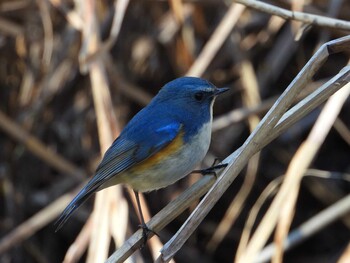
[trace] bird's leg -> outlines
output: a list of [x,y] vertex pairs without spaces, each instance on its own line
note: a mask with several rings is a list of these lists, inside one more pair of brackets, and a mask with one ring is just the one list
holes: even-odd
[[141,221],[140,227],[142,228],[143,232],[143,239],[144,241],[142,247],[146,244],[148,237],[149,233],[152,233],[158,236],[160,236],[157,233],[150,229],[148,227],[145,222],[142,211],[140,203],[139,196],[138,192],[134,190],[134,192],[136,199],[137,204],[140,217],[140,221]]
[[215,164],[221,161],[220,160],[219,158],[215,158],[214,162],[213,163],[209,168],[197,170],[194,170],[193,173],[201,173],[203,175],[215,175],[213,176],[217,177],[216,170],[218,170],[224,168],[229,164],[225,163],[227,164]]

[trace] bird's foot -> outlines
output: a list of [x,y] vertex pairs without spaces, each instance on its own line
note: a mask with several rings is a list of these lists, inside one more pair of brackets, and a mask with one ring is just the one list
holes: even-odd
[[220,169],[224,168],[228,165],[227,163],[223,164],[215,164],[221,161],[217,158],[216,157],[211,167],[205,169],[195,170],[192,172],[197,173],[201,173],[203,175],[214,175],[217,179],[217,176],[216,171]]
[[156,232],[149,228],[148,227],[145,223],[141,224],[139,226],[142,230],[143,243],[141,247],[141,249],[146,245],[148,238],[151,233],[159,237],[159,236]]

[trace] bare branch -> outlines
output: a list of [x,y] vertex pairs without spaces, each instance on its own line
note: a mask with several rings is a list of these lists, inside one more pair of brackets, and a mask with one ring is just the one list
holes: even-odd
[[259,1],[251,0],[236,0],[233,2],[236,2],[251,8],[267,13],[281,17],[288,20],[295,20],[303,22],[307,24],[318,26],[344,30],[350,30],[350,22],[338,19],[331,18],[323,16],[306,13],[287,10],[282,8]]

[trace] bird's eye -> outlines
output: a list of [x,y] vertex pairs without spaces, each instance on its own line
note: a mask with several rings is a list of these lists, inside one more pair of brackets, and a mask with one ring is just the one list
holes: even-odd
[[195,92],[194,98],[198,101],[202,101],[204,97],[204,92],[197,92],[196,94]]

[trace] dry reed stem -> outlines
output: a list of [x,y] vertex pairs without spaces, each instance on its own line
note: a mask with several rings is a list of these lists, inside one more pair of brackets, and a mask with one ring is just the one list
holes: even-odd
[[[120,132],[114,115],[108,84],[107,78],[105,74],[105,68],[100,57],[92,61],[88,64],[85,63],[85,59],[89,54],[93,54],[98,50],[100,45],[99,28],[96,15],[96,8],[94,0],[80,2],[80,6],[84,21],[83,28],[83,39],[82,48],[79,56],[83,70],[87,70],[90,76],[92,92],[97,119],[97,124],[102,155],[112,143],[114,139],[115,134]],[[92,215],[92,230],[86,263],[95,263],[104,261],[108,255],[110,240],[110,225],[109,208],[115,195],[115,191],[121,191],[120,187],[112,187],[97,193],[95,198],[94,209]],[[127,215],[119,215],[122,217],[127,217]]]
[[343,253],[337,262],[338,263],[346,263],[350,261],[350,241],[348,245],[345,249]]
[[109,225],[110,229],[110,233],[114,240],[116,247],[119,247],[124,243],[128,228],[128,221],[129,223],[128,217],[122,216],[119,215],[128,215],[129,213],[129,209],[127,201],[123,196],[118,195],[122,194],[120,190],[116,192],[111,193],[117,196],[114,197],[116,198],[111,198],[111,202],[109,210],[110,212],[110,220],[111,224]]
[[[286,194],[285,198],[281,200],[281,206],[275,211],[276,221],[269,221],[273,228],[277,222],[277,226],[275,235],[276,251],[272,260],[273,263],[278,263],[282,262],[283,256],[283,243],[288,233],[293,217],[297,198],[302,177],[314,158],[329,132],[340,111],[343,104],[350,93],[350,84],[347,84],[330,98],[323,109],[319,117],[311,131],[306,141],[302,144],[293,158],[289,166],[283,183],[280,191],[281,193],[285,185]],[[263,232],[265,236],[269,231],[261,224],[261,232],[256,231],[257,236]],[[257,253],[256,251],[254,255],[247,247],[247,254],[252,260]],[[257,250],[261,250],[263,243],[262,246],[257,248]],[[262,242],[266,243],[268,237]],[[252,239],[253,242],[254,235]]]
[[[290,233],[288,237],[284,242],[283,246],[285,251],[286,251],[300,243],[336,220],[348,214],[350,210],[350,195],[347,195],[335,203],[320,212],[311,218],[306,221],[298,227],[292,231]],[[272,243],[263,249],[253,263],[261,263],[269,261],[275,252],[275,244]]]
[[226,39],[231,32],[234,26],[245,9],[245,7],[237,4],[233,3],[230,7],[212,35],[200,53],[191,67],[185,75],[192,76],[196,76],[198,77],[202,75]]
[[347,144],[350,146],[350,131],[344,123],[343,121],[338,118],[337,118],[334,124],[334,128]]
[[[254,184],[257,172],[260,156],[259,152],[249,160],[247,167],[247,171],[244,177],[243,185],[227,209],[223,218],[218,225],[207,245],[207,249],[210,251],[215,251],[216,249],[228,233],[244,206],[246,200]],[[242,84],[244,88],[243,91],[243,99],[244,107],[251,108],[261,104],[261,99],[259,93],[257,79],[252,64],[247,60],[243,60],[240,66],[241,70],[241,74]],[[256,126],[257,126],[260,120],[257,115],[253,115],[248,118],[249,127],[252,132]]]
[[237,259],[241,257],[242,253],[246,248],[250,237],[251,236],[251,232],[257,217],[263,205],[267,200],[267,199],[276,194],[277,190],[281,183],[282,179],[281,177],[277,177],[277,178],[270,182],[266,188],[265,186],[265,188],[256,201],[250,211],[248,217],[244,226],[243,230],[238,247],[236,252],[235,261],[237,261]]
[[277,99],[277,97],[273,97],[265,100],[260,104],[253,107],[244,107],[236,109],[234,109],[225,114],[214,119],[213,122],[212,131],[213,133],[223,129],[233,124],[238,123],[248,118],[249,116],[254,115],[261,114],[268,111],[275,102]]
[[36,0],[38,7],[39,7],[42,24],[44,31],[44,47],[42,60],[44,67],[48,67],[51,61],[51,56],[52,58],[54,40],[53,39],[53,27],[51,18],[50,14],[49,5],[47,1],[45,0]]
[[[294,12],[302,12],[303,8],[305,4],[305,0],[291,0],[291,11]],[[303,26],[302,22],[294,20],[291,21],[292,30],[294,35],[298,34],[298,33]]]
[[114,14],[112,25],[108,39],[104,42],[102,44],[101,42],[98,50],[96,50],[84,58],[84,62],[83,60],[82,63],[89,63],[96,59],[102,55],[107,53],[113,46],[117,40],[125,14],[127,8],[129,3],[129,0],[119,0],[114,2],[115,16]]
[[92,221],[90,217],[87,222],[85,224],[83,228],[78,235],[75,240],[70,246],[67,251],[63,261],[62,263],[73,263],[78,262],[78,261],[81,257],[85,251],[89,243],[90,238],[92,229],[91,230],[92,225]]
[[0,10],[1,12],[18,11],[18,10],[26,8],[30,3],[30,1],[28,0],[11,0],[13,1],[8,1],[0,4]]
[[62,1],[63,0],[49,0],[53,6],[62,11],[70,25],[74,28],[80,32],[83,26],[83,21],[82,19],[76,11],[72,11],[68,10]]
[[294,20],[302,22],[306,24],[310,24],[311,25],[331,28],[339,30],[350,30],[350,22],[343,20],[330,18],[325,16],[315,15],[303,12],[295,12],[271,5],[260,1],[252,0],[234,0],[234,2],[239,3],[248,7],[267,13],[273,15],[279,16],[287,20]]

